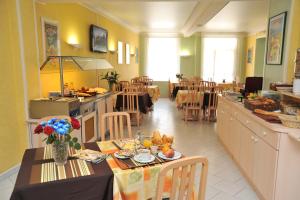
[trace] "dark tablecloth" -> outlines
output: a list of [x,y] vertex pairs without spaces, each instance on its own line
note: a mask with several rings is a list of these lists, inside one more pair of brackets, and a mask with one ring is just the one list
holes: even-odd
[[[139,108],[140,112],[144,113],[145,115],[148,112],[153,105],[151,98],[148,93],[138,94]],[[121,94],[117,95],[116,105],[115,108],[119,111],[121,111],[121,109],[123,106],[123,96],[124,95]],[[126,106],[126,101],[125,103]],[[124,99],[126,100],[126,98]],[[136,103],[135,104],[136,106]]]
[[[37,149],[27,149],[24,154],[19,173],[16,182],[12,195],[10,199],[13,200],[97,200],[106,200],[113,199],[113,173],[106,161],[104,161],[97,165],[91,164],[94,171],[93,175],[79,177],[43,183],[34,184],[30,184],[30,179],[32,166],[46,162],[45,160],[35,160],[35,154]],[[100,151],[96,143],[87,143],[83,145],[89,149],[97,150]]]

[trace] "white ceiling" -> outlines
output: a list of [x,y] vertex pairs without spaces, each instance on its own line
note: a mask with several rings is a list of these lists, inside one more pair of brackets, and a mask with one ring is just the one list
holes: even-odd
[[196,31],[203,32],[242,32],[253,33],[261,31],[266,29],[267,23],[267,15],[268,6],[266,1],[231,1],[218,13],[209,21],[204,26],[200,26]]
[[164,32],[173,33],[182,33],[189,36],[195,32],[251,32],[249,33],[265,30],[267,22],[267,0],[39,0],[39,2],[50,3],[64,3],[68,2],[81,4],[108,17],[113,20],[137,32],[158,33]]

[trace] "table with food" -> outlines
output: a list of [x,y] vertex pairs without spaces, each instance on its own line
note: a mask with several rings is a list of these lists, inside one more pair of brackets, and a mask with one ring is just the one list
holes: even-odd
[[[59,199],[76,197],[76,199],[91,199],[95,198],[102,199],[146,199],[153,198],[157,192],[155,187],[160,169],[163,163],[178,159],[184,156],[173,148],[173,137],[163,134],[158,131],[154,131],[151,137],[147,137],[140,133],[134,138],[104,141],[82,144],[81,150],[75,150],[70,147],[68,160],[66,164],[62,166],[55,165],[52,153],[51,146],[47,144],[46,148],[29,149],[25,152],[18,177],[16,183],[11,199],[50,199],[48,193],[59,193]],[[171,174],[165,179],[164,196],[168,197],[170,191],[171,179]],[[62,186],[65,189],[61,190]]]

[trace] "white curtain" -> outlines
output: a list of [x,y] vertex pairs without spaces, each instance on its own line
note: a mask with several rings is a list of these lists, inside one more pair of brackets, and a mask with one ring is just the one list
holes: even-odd
[[156,81],[168,81],[169,79],[173,79],[180,70],[180,58],[179,56],[180,42],[179,38],[168,38],[150,37],[146,39],[146,73],[148,76]]
[[205,37],[203,41],[204,41],[203,48],[203,61],[202,65],[203,67],[203,71],[202,75],[204,80],[211,80],[219,83],[224,80],[227,82],[231,82],[236,79],[237,60],[237,56],[238,38],[227,38]]

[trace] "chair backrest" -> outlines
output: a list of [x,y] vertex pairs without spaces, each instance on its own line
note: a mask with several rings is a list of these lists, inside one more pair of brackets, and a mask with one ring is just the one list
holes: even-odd
[[123,111],[130,112],[139,112],[139,98],[138,93],[134,92],[130,92],[126,93],[123,93]]
[[209,95],[209,99],[208,103],[209,102],[208,107],[209,109],[211,108],[215,108],[216,110],[218,103],[218,93],[216,92],[210,92]]
[[109,130],[110,136],[109,140],[121,139],[125,138],[124,135],[124,122],[126,123],[127,127],[128,138],[131,138],[132,136],[131,125],[130,117],[128,113],[124,112],[113,112],[109,113],[106,113],[102,115],[101,120],[101,125],[100,123],[101,129],[101,140],[104,141],[105,141],[105,134],[106,130]]
[[222,86],[214,86],[213,88],[212,86],[212,91],[218,93],[218,94],[222,94],[224,89]]
[[[198,198],[194,198],[200,200],[205,200],[205,194],[207,178],[208,168],[208,162],[207,158],[203,157],[196,156],[194,157],[189,157],[167,163],[163,165],[160,171],[159,175],[155,200],[161,200],[163,192],[164,180],[170,170],[172,170],[172,176],[171,191],[170,200],[175,200],[177,191],[178,191],[178,199],[183,200],[186,193],[188,200],[193,199],[194,190],[194,183],[196,167],[197,163],[202,165],[201,171],[199,188],[198,194]],[[180,181],[179,191],[178,189],[178,185]]]
[[123,89],[123,92],[126,93],[130,92],[130,93],[134,92],[138,92],[138,87],[135,85],[127,85],[129,86],[125,86]]

